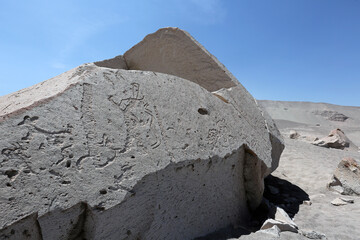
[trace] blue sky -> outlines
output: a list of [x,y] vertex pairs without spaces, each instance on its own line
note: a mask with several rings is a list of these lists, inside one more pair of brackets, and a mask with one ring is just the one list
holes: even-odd
[[153,32],[162,27],[172,26],[181,28],[189,32],[227,67],[249,91],[257,99],[324,102],[342,105],[360,106],[360,0],[222,0],[141,0],[135,1],[109,0],[97,1],[69,0],[55,1],[26,0],[10,1],[0,0],[0,95],[4,95],[43,81],[84,63],[110,58],[123,53],[149,33]]

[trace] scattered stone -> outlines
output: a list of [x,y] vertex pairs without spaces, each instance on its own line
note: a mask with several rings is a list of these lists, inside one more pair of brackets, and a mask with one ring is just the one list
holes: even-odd
[[[216,58],[209,53],[187,33],[179,29],[168,28],[151,35],[126,53],[124,59],[120,56],[114,60],[85,64],[39,84],[12,94],[0,97],[0,213],[0,236],[14,234],[14,239],[22,239],[19,233],[51,239],[135,239],[139,237],[145,239],[192,239],[203,236],[223,227],[235,224],[248,218],[249,207],[256,208],[261,201],[264,189],[264,178],[277,168],[280,155],[284,147],[282,138],[274,123],[267,113],[259,108],[256,101]],[[212,94],[213,89],[229,103]],[[124,69],[123,59],[131,71]]]
[[308,200],[304,200],[306,201],[303,201],[303,204],[310,206],[312,205],[312,202]]
[[296,224],[295,223],[282,208],[276,207],[276,210],[274,220],[283,222],[292,226],[297,229],[298,228]]
[[303,229],[299,231],[301,235],[302,235],[310,239],[327,239],[326,235],[322,233],[319,233],[315,231],[311,230],[303,230]]
[[332,201],[331,202],[332,205],[337,206],[347,205],[347,203],[341,199],[339,198],[337,198]]
[[329,186],[328,184],[329,189],[336,191],[344,195],[360,195],[360,166],[355,159],[350,157],[346,157],[339,163],[337,168],[334,173],[333,178],[329,184]]
[[296,233],[298,232],[298,229],[292,225],[290,224],[279,221],[272,219],[267,219],[264,223],[260,229],[260,230],[264,230],[274,227],[272,226],[277,226],[280,230],[281,231],[288,231]]
[[328,136],[318,140],[316,140],[311,144],[322,147],[331,148],[342,149],[351,147],[350,146],[350,140],[349,140],[341,129],[335,129],[330,132]]
[[343,201],[349,203],[354,203],[354,199],[347,198],[343,197],[338,197]]
[[280,233],[281,231],[277,225],[275,225],[270,228],[259,230],[259,232],[268,234],[278,237],[280,236]]
[[290,139],[296,139],[300,137],[300,135],[298,134],[299,133],[294,130],[291,130],[289,135]]

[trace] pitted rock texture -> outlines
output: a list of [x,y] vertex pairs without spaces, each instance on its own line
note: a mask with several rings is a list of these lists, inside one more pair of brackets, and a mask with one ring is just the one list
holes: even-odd
[[230,225],[245,223],[249,216],[249,209],[255,209],[262,199],[263,178],[276,168],[283,148],[282,139],[273,121],[240,84],[212,93],[200,85],[179,77],[162,73],[101,67],[97,64],[85,64],[47,81],[26,89],[0,98],[0,197],[0,211],[2,215],[0,222],[0,239],[18,239],[20,235],[30,239],[189,239],[205,235]]

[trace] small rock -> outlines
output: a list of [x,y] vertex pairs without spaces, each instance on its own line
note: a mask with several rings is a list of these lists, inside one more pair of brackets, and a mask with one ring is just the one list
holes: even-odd
[[309,206],[312,205],[312,202],[308,200],[303,201],[303,205],[304,204]]
[[280,230],[281,231],[288,231],[297,233],[298,232],[297,228],[290,224],[279,221],[272,219],[267,219],[264,223],[260,229],[260,230],[264,230],[272,228],[273,226],[277,226]]
[[347,198],[343,197],[340,197],[341,200],[347,203],[354,203],[354,199]]
[[280,235],[281,230],[279,228],[277,225],[274,225],[273,227],[257,231],[259,232],[268,234],[273,235],[277,237],[281,236]]
[[339,198],[337,198],[332,201],[331,202],[332,205],[336,206],[347,205],[347,203]]
[[296,224],[295,223],[282,208],[276,207],[276,211],[275,215],[274,220],[283,222],[291,225],[297,229],[298,228]]
[[289,137],[291,138],[289,139],[296,139],[300,137],[300,136],[295,130],[291,130],[290,133]]
[[312,230],[302,230],[301,229],[300,234],[310,239],[327,239],[326,235],[321,233],[316,232]]

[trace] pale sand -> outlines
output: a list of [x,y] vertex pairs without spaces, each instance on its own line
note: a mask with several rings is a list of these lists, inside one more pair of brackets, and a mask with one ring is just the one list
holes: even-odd
[[[360,196],[348,196],[346,197],[354,199],[355,203],[342,206],[333,206],[330,202],[341,195],[327,189],[327,185],[331,178],[333,173],[341,159],[348,156],[355,158],[360,163],[360,154],[356,148],[348,151],[323,148],[315,146],[307,142],[305,138],[291,139],[289,137],[290,130],[295,130],[302,136],[315,136],[320,138],[326,136],[333,128],[341,128],[349,138],[355,145],[360,146],[360,107],[345,107],[328,104],[314,103],[260,101],[275,120],[279,128],[285,139],[285,149],[281,157],[279,168],[272,175],[289,182],[302,189],[309,198],[313,205],[300,204],[299,209],[293,219],[300,229],[313,230],[326,235],[328,239],[349,240],[356,240],[360,239]],[[336,111],[350,117],[344,122],[330,121],[323,117],[312,113],[317,110],[325,110]],[[240,237],[240,239],[309,239],[297,234],[287,232],[280,234],[280,238],[272,237],[268,235],[253,234],[246,236]],[[290,189],[286,194],[286,188],[280,191],[280,198],[283,194],[293,196]]]

